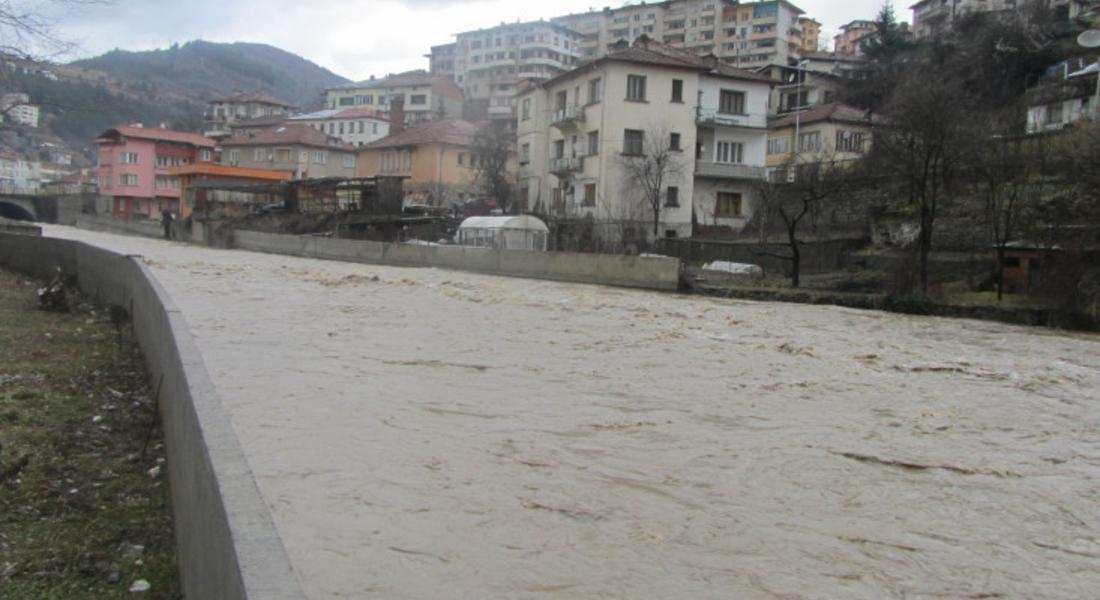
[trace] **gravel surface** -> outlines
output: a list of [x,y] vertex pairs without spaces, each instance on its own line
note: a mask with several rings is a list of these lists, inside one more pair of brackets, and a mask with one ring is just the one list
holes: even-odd
[[755,303],[496,277],[430,269],[401,269],[199,248],[181,244],[50,227],[47,234],[75,238],[123,252],[142,254],[187,317],[305,589],[311,598],[1089,598],[1100,590],[1100,338],[984,322],[914,317],[833,307]]

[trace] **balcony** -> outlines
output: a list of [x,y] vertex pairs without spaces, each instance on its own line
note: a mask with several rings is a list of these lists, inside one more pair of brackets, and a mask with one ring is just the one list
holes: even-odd
[[739,164],[697,161],[695,171],[696,176],[703,177],[725,179],[763,179],[765,176],[765,168],[763,167]]
[[565,129],[578,126],[584,122],[585,118],[585,114],[584,107],[579,105],[573,105],[560,108],[554,112],[551,118],[551,126],[561,129]]
[[571,173],[579,172],[583,170],[583,157],[566,157],[564,158],[557,158],[551,159],[550,166],[550,172],[557,176],[567,175]]
[[515,107],[507,105],[502,106],[498,105],[493,105],[488,107],[487,112],[492,117],[507,117],[514,116],[515,112]]
[[755,123],[750,115],[725,113],[720,112],[716,109],[710,109],[700,108],[697,112],[697,117],[696,121],[698,125],[707,127],[722,126],[760,128],[765,126],[758,118]]

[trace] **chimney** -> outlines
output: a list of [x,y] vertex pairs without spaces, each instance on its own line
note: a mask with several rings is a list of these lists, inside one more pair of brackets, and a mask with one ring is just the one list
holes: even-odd
[[404,98],[401,96],[396,96],[390,99],[389,111],[390,117],[390,129],[389,134],[392,135],[403,131],[405,115],[404,110]]

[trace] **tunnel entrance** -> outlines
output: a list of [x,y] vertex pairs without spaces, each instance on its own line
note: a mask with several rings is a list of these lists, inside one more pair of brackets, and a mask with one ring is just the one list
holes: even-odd
[[0,201],[0,217],[15,220],[32,222],[36,220],[34,214],[19,205],[8,202]]

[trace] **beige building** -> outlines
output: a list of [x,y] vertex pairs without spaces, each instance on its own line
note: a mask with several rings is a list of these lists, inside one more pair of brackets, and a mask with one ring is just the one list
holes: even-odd
[[289,118],[287,122],[306,125],[340,139],[353,146],[360,147],[387,136],[390,130],[389,114],[373,108],[360,107],[348,109],[327,109]]
[[800,17],[798,20],[802,38],[801,53],[817,52],[820,48],[821,23],[810,17]]
[[221,163],[235,167],[283,171],[290,173],[297,179],[332,177],[355,177],[357,170],[357,155],[353,146],[307,125],[289,123],[280,126],[237,134],[221,142]]
[[659,237],[685,237],[693,235],[693,223],[736,230],[743,227],[751,213],[753,181],[764,176],[768,95],[772,82],[769,78],[721,63],[716,57],[702,57],[642,37],[582,67],[526,90],[519,97],[518,141],[520,194],[529,210],[557,219],[592,219],[600,225],[628,224],[617,232],[624,238],[652,237],[653,209],[631,177],[627,164],[666,151],[676,168],[668,170],[667,186],[660,191]]
[[363,177],[380,175],[406,177],[403,186],[406,205],[424,205],[448,208],[453,204],[463,204],[477,197],[474,186],[476,174],[473,156],[473,148],[479,125],[465,120],[444,119],[422,123],[369,144],[360,149],[358,175]]
[[396,99],[404,100],[404,121],[407,125],[433,119],[451,119],[461,117],[463,110],[463,95],[461,89],[447,76],[432,75],[423,70],[415,70],[376,79],[372,77],[366,80],[325,89],[325,108],[332,110],[342,110],[357,108],[389,111],[391,102]]
[[837,103],[818,105],[808,110],[782,116],[772,121],[769,126],[767,145],[767,166],[770,172],[792,164],[827,160],[847,160],[859,158],[870,149],[873,125],[878,123],[877,119],[873,120],[863,110]]
[[840,54],[854,55],[862,53],[861,44],[861,40],[867,36],[873,34],[875,30],[875,22],[864,20],[855,20],[842,26],[839,33],[833,38],[833,53]]
[[208,110],[204,116],[206,123],[207,137],[223,137],[231,134],[231,127],[237,122],[260,118],[270,118],[290,114],[294,107],[287,102],[263,93],[239,93],[229,96],[217,98],[210,101]]
[[786,0],[772,0],[744,3],[733,0],[671,0],[666,2],[642,3],[564,16],[552,20],[581,33],[580,55],[582,59],[593,60],[606,54],[613,43],[622,40],[631,41],[642,35],[700,55],[713,54],[734,65],[746,68],[753,68],[770,64],[785,64],[798,57],[805,42],[803,29],[799,21],[804,11]]

